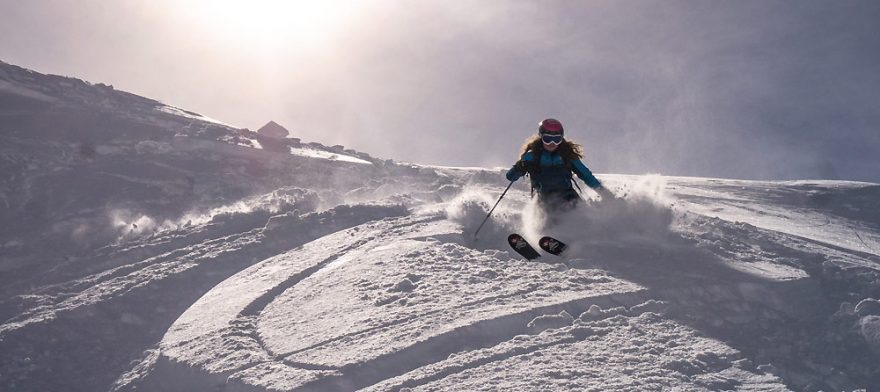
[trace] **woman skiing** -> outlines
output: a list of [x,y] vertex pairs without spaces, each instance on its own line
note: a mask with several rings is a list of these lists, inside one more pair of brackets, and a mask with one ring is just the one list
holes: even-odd
[[573,173],[577,175],[585,184],[597,192],[605,199],[614,197],[581,161],[583,154],[582,146],[564,138],[564,130],[560,121],[550,118],[540,121],[537,134],[528,138],[522,148],[521,157],[506,174],[508,181],[515,181],[528,173],[530,177],[533,195],[537,194],[539,206],[545,211],[551,212],[570,210],[578,203],[580,197],[573,187]]

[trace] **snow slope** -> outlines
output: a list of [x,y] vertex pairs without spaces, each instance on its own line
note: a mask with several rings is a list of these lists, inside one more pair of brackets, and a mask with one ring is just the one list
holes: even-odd
[[[344,148],[292,141],[280,145],[180,109],[153,110],[159,103],[107,88],[0,64],[0,126],[3,130],[0,250],[0,389],[19,391],[72,390],[160,391],[539,390],[709,390],[799,391],[877,389],[880,385],[880,200],[880,185],[837,181],[766,182],[653,176],[599,175],[621,199],[600,201],[588,191],[580,208],[550,224],[534,207],[522,181],[512,188],[476,239],[473,233],[507,184],[500,169],[432,167],[378,160]],[[572,246],[564,259],[547,255],[529,263],[508,249],[504,238],[514,230],[532,240],[549,233]],[[295,154],[296,149],[322,153]]]
[[[366,224],[332,234],[257,264],[218,285],[187,310],[166,333],[145,374],[129,374],[142,387],[159,390],[220,389],[299,390],[535,390],[670,390],[789,390],[860,387],[876,383],[876,373],[848,374],[844,371],[870,366],[872,352],[828,347],[829,343],[863,344],[866,338],[840,320],[856,323],[860,317],[835,297],[862,296],[853,286],[846,292],[825,288],[826,270],[844,268],[876,277],[878,254],[851,249],[839,241],[839,233],[859,229],[868,242],[876,236],[875,222],[846,218],[835,208],[816,208],[788,196],[792,187],[807,187],[800,195],[833,194],[869,206],[878,191],[876,185],[836,182],[815,184],[771,183],[676,178],[672,179],[604,176],[607,183],[616,184],[628,198],[619,204],[583,208],[587,220],[557,223],[564,228],[581,228],[567,239],[576,249],[563,264],[525,262],[506,252],[501,235],[518,226],[529,207],[522,194],[513,196],[485,237],[475,243],[468,236],[481,216],[465,211],[487,190],[472,190],[443,206]],[[751,212],[735,209],[737,222],[708,215],[705,194],[733,187]],[[806,229],[771,230],[819,216],[837,222]],[[711,211],[721,213],[728,197],[719,196]],[[869,281],[862,289],[876,290]],[[660,201],[674,201],[674,208]]]

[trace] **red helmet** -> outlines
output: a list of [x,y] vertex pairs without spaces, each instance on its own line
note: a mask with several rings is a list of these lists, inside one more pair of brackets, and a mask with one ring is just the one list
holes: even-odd
[[557,135],[564,136],[564,131],[563,126],[560,121],[555,119],[549,118],[539,122],[538,133],[542,135],[545,134]]

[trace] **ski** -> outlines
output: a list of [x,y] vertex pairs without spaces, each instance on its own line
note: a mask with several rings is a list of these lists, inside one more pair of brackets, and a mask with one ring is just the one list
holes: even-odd
[[566,244],[558,240],[548,236],[540,238],[539,244],[540,248],[545,251],[556,256],[560,256],[567,248]]
[[515,233],[508,235],[508,242],[511,247],[518,253],[524,257],[529,260],[534,260],[540,257],[540,255],[537,250],[530,245],[521,235]]

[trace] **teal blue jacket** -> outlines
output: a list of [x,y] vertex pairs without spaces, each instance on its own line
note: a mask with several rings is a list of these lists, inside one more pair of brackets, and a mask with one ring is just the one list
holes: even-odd
[[575,159],[565,162],[561,155],[555,152],[541,151],[540,157],[536,157],[534,151],[530,150],[524,154],[521,158],[506,174],[506,178],[510,181],[516,181],[528,172],[534,190],[540,193],[557,192],[573,189],[572,182],[574,173],[591,188],[596,189],[603,187],[601,183],[583,163],[580,159]]

